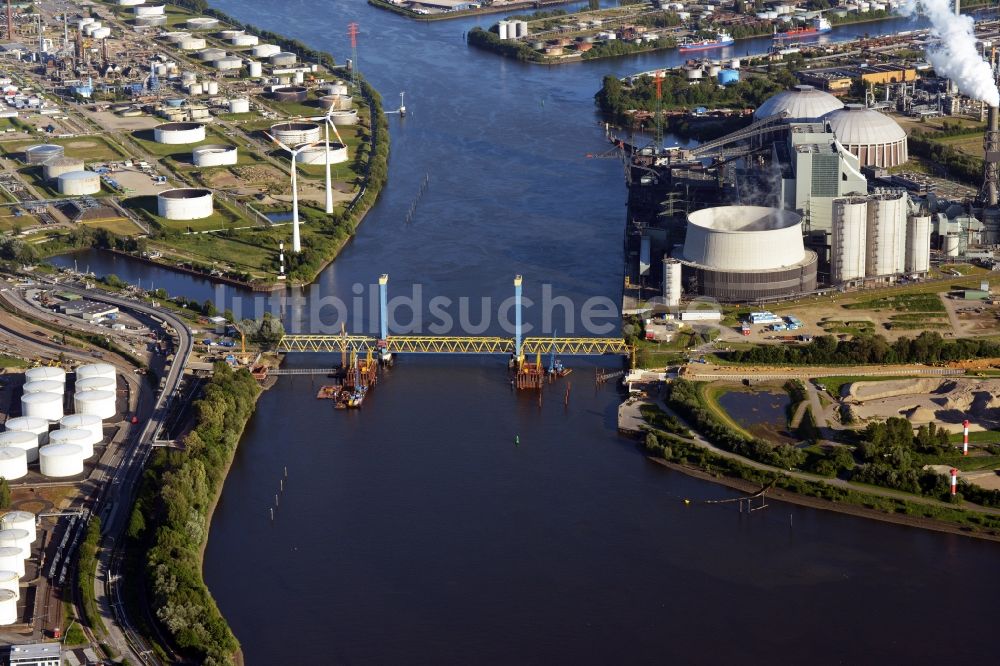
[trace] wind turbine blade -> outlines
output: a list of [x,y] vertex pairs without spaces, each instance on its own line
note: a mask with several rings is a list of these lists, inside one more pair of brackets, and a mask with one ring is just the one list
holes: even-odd
[[290,148],[270,134],[266,132],[263,133],[272,141],[278,145],[283,149],[292,153],[292,149]]

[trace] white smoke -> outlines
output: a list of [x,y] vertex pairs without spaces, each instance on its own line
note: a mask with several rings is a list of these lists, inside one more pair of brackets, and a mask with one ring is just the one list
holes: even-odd
[[997,86],[990,66],[977,52],[973,18],[967,15],[955,15],[953,6],[949,0],[906,0],[902,7],[905,14],[910,15],[920,9],[932,23],[931,34],[941,40],[940,44],[927,50],[927,58],[937,74],[952,80],[965,95],[983,101],[992,106],[1000,106],[1000,91]]

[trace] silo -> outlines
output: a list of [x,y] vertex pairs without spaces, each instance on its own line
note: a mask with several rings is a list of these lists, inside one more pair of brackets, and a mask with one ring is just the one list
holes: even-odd
[[904,194],[885,194],[869,197],[867,215],[866,254],[866,276],[871,277],[895,275],[904,271],[905,264],[906,203]]
[[85,169],[85,164],[83,160],[76,158],[61,157],[49,160],[42,165],[44,178],[51,180],[55,179],[62,174],[74,171],[81,171]]
[[682,265],[680,261],[668,257],[664,257],[663,262],[663,294],[667,307],[676,307],[680,305],[682,294]]
[[0,546],[0,569],[14,571],[22,578],[25,574],[25,560],[30,554],[20,548],[12,546]]
[[868,203],[865,196],[834,200],[833,211],[831,257],[830,263],[831,283],[836,284],[863,278],[865,273],[867,255],[866,250],[868,227]]
[[27,475],[28,471],[28,463],[26,453],[24,449],[13,447],[7,447],[5,448],[0,448],[0,477],[9,480],[19,479]]
[[32,533],[23,529],[11,528],[9,529],[0,529],[0,546],[16,547],[21,549],[24,553],[30,553],[31,545],[33,541]]
[[93,447],[94,441],[93,433],[88,430],[74,429],[61,429],[53,431],[50,435],[50,446],[57,445],[75,445],[80,447],[82,451],[83,459],[89,459],[94,453]]
[[[90,391],[77,392],[74,397],[75,412],[79,414],[90,414],[95,415],[103,419],[107,419],[113,417],[116,413],[116,397],[115,392],[96,390]],[[54,433],[50,433],[50,439]]]
[[[40,449],[39,456],[41,474],[48,477],[59,478],[80,475],[83,471],[83,451],[81,447],[73,444],[63,444],[55,445],[51,444]],[[0,539],[0,545],[2,545],[2,539]]]
[[509,22],[505,20],[501,20],[498,24],[498,29],[499,39],[503,40],[507,40],[509,37]]
[[21,431],[8,431],[0,434],[0,449],[13,448],[25,451],[27,463],[38,461],[39,437],[36,433]]
[[21,400],[22,412],[24,416],[36,417],[48,420],[50,422],[57,422],[63,415],[63,396],[50,393],[36,393],[23,396]]
[[19,584],[20,575],[16,571],[8,570],[0,570],[0,590],[4,590],[12,592],[19,598],[20,591]]
[[0,590],[0,626],[5,626],[14,624],[18,622],[17,607],[18,596],[9,590]]
[[59,381],[65,384],[66,378],[66,373],[64,369],[60,367],[39,366],[25,371],[25,381],[52,380]]
[[45,419],[24,416],[6,420],[5,427],[7,432],[26,432],[34,434],[38,437],[38,444],[41,445],[47,444],[49,428],[49,422]]
[[28,382],[23,385],[23,394],[42,393],[53,393],[63,395],[65,386],[62,382],[54,380],[37,380]]
[[908,274],[917,274],[929,272],[930,260],[931,217],[927,215],[914,215],[907,218],[906,239],[906,256],[905,269]]
[[86,431],[90,433],[89,442],[91,446],[101,443],[104,437],[103,424],[102,420],[96,415],[84,414],[71,414],[63,417],[60,421],[60,428],[68,430],[70,429]]
[[73,171],[60,174],[57,179],[57,184],[58,190],[61,194],[71,196],[77,196],[95,194],[101,191],[101,186],[100,175],[94,172],[86,171]]
[[114,366],[108,363],[93,363],[79,366],[75,371],[77,381],[84,379],[95,377],[103,377],[113,379],[117,379],[117,372]]
[[516,32],[515,36],[518,38],[526,37],[529,33],[527,21],[521,20],[515,21],[516,27]]
[[253,78],[258,78],[262,76],[262,63],[258,61],[249,60],[245,63],[248,69],[248,75]]
[[280,53],[281,49],[279,46],[271,44],[258,44],[251,49],[251,52],[254,57],[262,58],[267,57]]
[[0,526],[3,529],[22,529],[28,531],[31,536],[31,544],[37,539],[36,516],[30,512],[18,510],[11,510],[0,516]]
[[945,237],[943,243],[943,250],[945,255],[949,257],[955,257],[959,256],[960,250],[960,234],[956,232],[948,232]]
[[219,87],[218,82],[214,81],[208,81],[205,87],[206,94],[211,95],[217,95],[219,91]]
[[245,98],[236,98],[229,101],[229,112],[233,114],[248,113],[250,109],[249,100]]

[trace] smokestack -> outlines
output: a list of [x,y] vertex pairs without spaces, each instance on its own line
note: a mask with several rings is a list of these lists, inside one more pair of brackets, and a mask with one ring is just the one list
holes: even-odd
[[961,0],[955,0],[955,15],[958,16],[961,14],[960,1]]
[[984,140],[984,169],[983,184],[978,197],[978,203],[985,206],[997,206],[1000,195],[1000,108],[991,105],[988,110],[986,134]]
[[7,36],[7,40],[11,42],[14,40],[13,31],[12,4],[12,0],[7,0],[6,9]]

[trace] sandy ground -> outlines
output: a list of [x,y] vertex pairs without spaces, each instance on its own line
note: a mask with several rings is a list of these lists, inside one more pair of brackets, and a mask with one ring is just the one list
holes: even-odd
[[990,379],[921,378],[892,380],[875,382],[857,382],[849,385],[845,399],[858,419],[883,419],[893,416],[903,416],[916,425],[933,422],[953,432],[960,431],[964,420],[969,419],[972,430],[991,430],[1000,427],[1000,380]]
[[169,187],[168,184],[157,185],[151,177],[140,171],[135,169],[125,169],[108,174],[119,183],[124,188],[134,190],[129,196],[138,196],[155,194]]
[[109,111],[102,112],[87,112],[89,116],[102,127],[111,131],[131,131],[151,128],[165,121],[147,115],[132,117],[123,117]]

